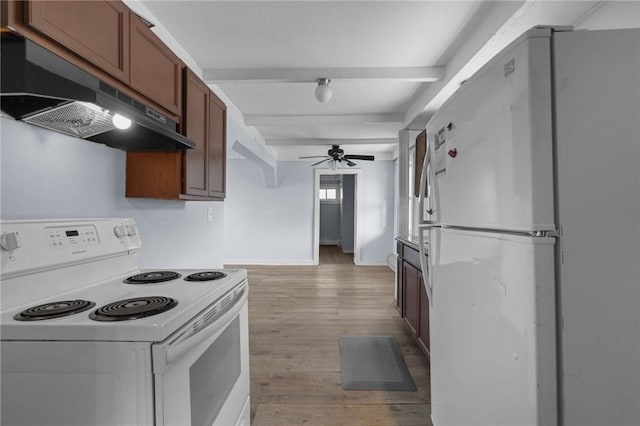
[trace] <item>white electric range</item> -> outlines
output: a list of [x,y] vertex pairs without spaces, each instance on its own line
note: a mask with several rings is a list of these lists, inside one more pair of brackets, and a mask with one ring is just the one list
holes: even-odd
[[193,270],[140,270],[136,255],[142,244],[133,219],[72,219],[44,221],[6,221],[1,223],[0,326],[2,365],[2,423],[16,425],[249,425],[249,390],[247,276],[245,269]]

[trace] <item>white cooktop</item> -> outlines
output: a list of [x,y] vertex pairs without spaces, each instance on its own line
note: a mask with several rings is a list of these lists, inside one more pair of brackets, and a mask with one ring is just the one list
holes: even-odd
[[[217,280],[197,282],[185,281],[184,277],[197,272],[212,271],[206,268],[201,269],[179,270],[170,267],[159,269],[178,272],[181,278],[154,284],[127,284],[122,281],[133,275],[152,271],[138,269],[137,252],[143,248],[135,221],[130,218],[93,219],[81,219],[10,221],[1,221],[0,250],[1,257],[0,280],[0,335],[2,340],[111,341],[162,341],[215,301],[246,280],[247,274],[245,269],[217,269],[228,276]],[[102,322],[91,319],[89,315],[100,307],[122,300],[150,296],[168,297],[177,301],[177,305],[170,310],[151,316],[130,320]],[[69,300],[87,300],[96,304],[89,309],[69,316],[35,321],[20,321],[13,318],[23,310],[42,304]]]
[[[196,315],[237,285],[245,280],[247,276],[245,269],[219,269],[228,276],[217,280],[198,282],[185,281],[184,277],[203,270],[173,270],[181,274],[180,278],[167,282],[152,284],[127,284],[122,281],[131,275],[151,271],[147,270],[135,271],[101,283],[59,294],[43,300],[38,300],[34,305],[59,301],[80,299],[95,302],[95,306],[90,309],[64,317],[33,321],[17,321],[13,317],[31,305],[27,305],[5,311],[0,316],[0,334],[3,340],[47,340],[66,341],[71,340],[94,341],[162,341]],[[155,315],[132,320],[114,321],[95,321],[88,316],[100,307],[120,300],[152,296],[160,296],[175,299],[178,303],[174,308]]]

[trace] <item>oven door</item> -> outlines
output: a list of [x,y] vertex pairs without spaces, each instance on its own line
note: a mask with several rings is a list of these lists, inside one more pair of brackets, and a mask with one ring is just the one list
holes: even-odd
[[155,395],[156,425],[177,426],[190,425],[194,426],[237,425],[248,424],[249,370],[247,284],[245,280],[212,304],[204,311],[164,342],[154,345],[152,349]]

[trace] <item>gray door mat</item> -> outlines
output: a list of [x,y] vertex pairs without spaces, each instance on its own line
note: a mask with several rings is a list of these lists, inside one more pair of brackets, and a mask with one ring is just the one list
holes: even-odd
[[362,335],[360,336],[341,336],[340,341],[341,376],[342,388],[346,390],[374,390],[397,391],[415,391],[416,387],[395,339],[393,336],[380,336]]

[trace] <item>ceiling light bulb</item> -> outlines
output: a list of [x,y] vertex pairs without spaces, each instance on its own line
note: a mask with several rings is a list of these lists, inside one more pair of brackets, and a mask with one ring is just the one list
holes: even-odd
[[115,127],[122,130],[128,129],[131,125],[132,123],[130,119],[121,115],[117,113],[113,115],[112,121]]
[[324,103],[328,102],[331,99],[332,93],[331,89],[328,86],[330,82],[330,78],[320,78],[316,80],[318,85],[315,90],[315,96],[318,101]]

